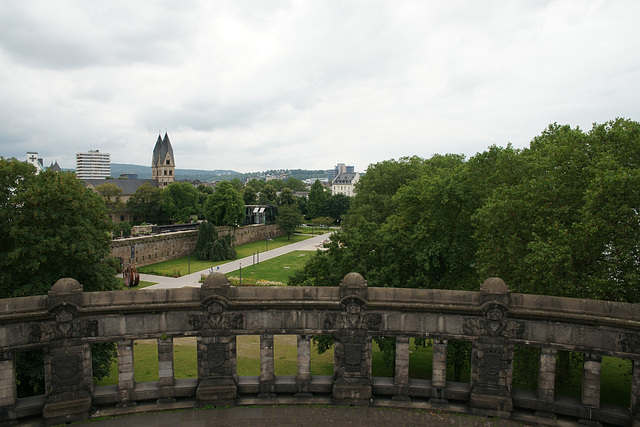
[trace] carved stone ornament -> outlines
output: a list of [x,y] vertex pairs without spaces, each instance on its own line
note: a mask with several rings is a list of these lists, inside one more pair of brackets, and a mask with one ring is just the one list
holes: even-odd
[[502,350],[498,347],[491,347],[484,350],[484,373],[486,380],[490,381],[494,381],[498,378],[502,364]]
[[192,329],[196,330],[205,329],[238,329],[242,328],[243,322],[243,315],[239,313],[224,313],[224,307],[219,302],[212,302],[206,306],[206,314],[191,315],[187,320]]
[[344,312],[340,313],[327,313],[324,322],[325,329],[360,329],[379,330],[382,322],[382,316],[379,314],[365,313],[364,306],[364,302],[357,298],[347,298],[342,304]]
[[346,369],[349,371],[359,371],[362,358],[362,344],[346,343],[344,345],[344,350]]
[[98,336],[98,320],[75,320],[77,317],[77,308],[70,306],[63,305],[52,311],[56,322],[37,324],[30,325],[28,333],[28,342],[31,343],[43,342],[60,339],[66,339]]
[[220,367],[225,363],[226,359],[226,346],[223,344],[210,344],[207,349],[207,357],[210,365],[214,367]]
[[63,355],[57,356],[53,358],[53,372],[59,379],[64,380],[68,380],[74,377],[78,371],[78,356],[75,354],[68,355]]
[[525,326],[524,322],[520,322],[506,319],[507,309],[498,303],[488,305],[483,309],[485,317],[480,319],[471,318],[465,319],[462,328],[464,333],[471,335],[513,338],[521,337],[524,332]]
[[622,333],[620,340],[620,347],[623,352],[630,353],[640,353],[640,335],[631,333]]

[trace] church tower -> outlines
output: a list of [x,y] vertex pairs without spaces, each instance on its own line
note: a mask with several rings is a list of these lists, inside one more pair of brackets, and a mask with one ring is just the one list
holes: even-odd
[[155,180],[160,188],[164,187],[175,181],[175,164],[173,150],[167,133],[166,132],[163,139],[159,134],[153,153],[152,164],[152,179]]

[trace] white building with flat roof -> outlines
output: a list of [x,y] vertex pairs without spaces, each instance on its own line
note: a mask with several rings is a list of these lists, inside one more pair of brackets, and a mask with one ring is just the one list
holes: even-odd
[[106,153],[100,153],[99,150],[89,150],[88,152],[76,154],[76,175],[78,179],[105,179],[111,176],[110,161],[110,154]]

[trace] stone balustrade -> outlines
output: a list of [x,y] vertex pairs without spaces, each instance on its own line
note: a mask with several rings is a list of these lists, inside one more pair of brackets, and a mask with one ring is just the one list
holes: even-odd
[[[72,279],[60,279],[47,295],[0,300],[0,424],[9,425],[35,416],[48,425],[100,416],[144,411],[222,405],[289,404],[327,404],[399,407],[451,411],[551,425],[567,420],[582,423],[640,426],[640,305],[510,293],[504,282],[496,278],[486,279],[479,292],[418,289],[368,288],[363,277],[355,273],[346,275],[339,287],[230,287],[225,275],[212,273],[201,288],[84,293],[80,284]],[[602,404],[600,397],[602,355],[632,360],[631,402],[628,408]],[[16,353],[36,349],[44,351],[45,395],[18,399],[16,389]],[[575,399],[555,394],[557,351],[583,352],[582,398]],[[92,383],[91,345],[103,342],[117,342],[118,385],[97,387]],[[513,389],[512,382],[515,345],[539,348],[538,392]],[[134,340],[151,339],[158,340],[158,382],[136,383],[134,373]],[[470,382],[460,383],[447,380],[447,347],[454,339],[472,342]],[[173,342],[179,337],[197,337],[197,379],[174,379]],[[260,375],[256,377],[237,376],[236,337],[240,335],[260,335]],[[409,374],[410,338],[433,339],[432,380],[412,379]],[[334,376],[311,376],[311,336],[320,334],[334,337]],[[393,378],[372,377],[372,337],[395,337],[396,354]],[[297,375],[281,376],[274,374],[274,335],[297,335]]]

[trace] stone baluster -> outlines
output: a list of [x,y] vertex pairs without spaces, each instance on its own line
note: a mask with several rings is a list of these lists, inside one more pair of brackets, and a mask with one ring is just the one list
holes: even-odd
[[553,402],[555,397],[555,378],[556,370],[557,350],[545,347],[540,349],[540,357],[538,379],[538,384],[537,395],[538,399],[547,402]]
[[429,402],[432,405],[446,405],[448,402],[445,396],[445,391],[447,384],[447,340],[433,338],[432,380],[431,395]]
[[260,376],[259,393],[258,397],[263,398],[271,398],[276,397],[275,392],[274,354],[274,337],[270,334],[262,334],[260,337]]
[[136,405],[134,393],[135,387],[134,354],[133,340],[122,340],[117,342],[118,370],[118,380],[119,400],[118,407],[127,407]]
[[408,395],[409,381],[409,353],[410,355],[409,346],[409,337],[396,337],[396,346],[395,369],[394,379],[395,393],[392,398],[392,400],[401,401],[409,401],[411,400]]
[[555,378],[556,372],[557,350],[545,347],[540,349],[540,354],[538,378],[537,398],[544,403],[540,410],[536,411],[534,415],[549,418],[555,418],[554,412],[547,410],[550,408],[550,404],[554,402],[555,396]]
[[0,353],[0,425],[9,425],[15,421],[15,413],[14,411],[17,398],[16,373],[15,353]]
[[311,380],[310,366],[311,346],[311,340],[309,335],[297,335],[297,364],[296,387],[296,392],[295,397],[300,398],[309,398],[313,396],[310,390]]
[[582,405],[592,408],[600,408],[600,389],[601,367],[601,357],[600,355],[584,353],[583,370],[582,393]]
[[173,397],[174,375],[173,346],[173,337],[167,337],[165,338],[158,338],[158,355],[159,377],[158,383],[160,395],[157,403],[172,403],[176,401]]
[[631,413],[634,420],[635,421],[634,426],[640,426],[640,360],[633,360],[632,375],[631,393],[630,406]]

